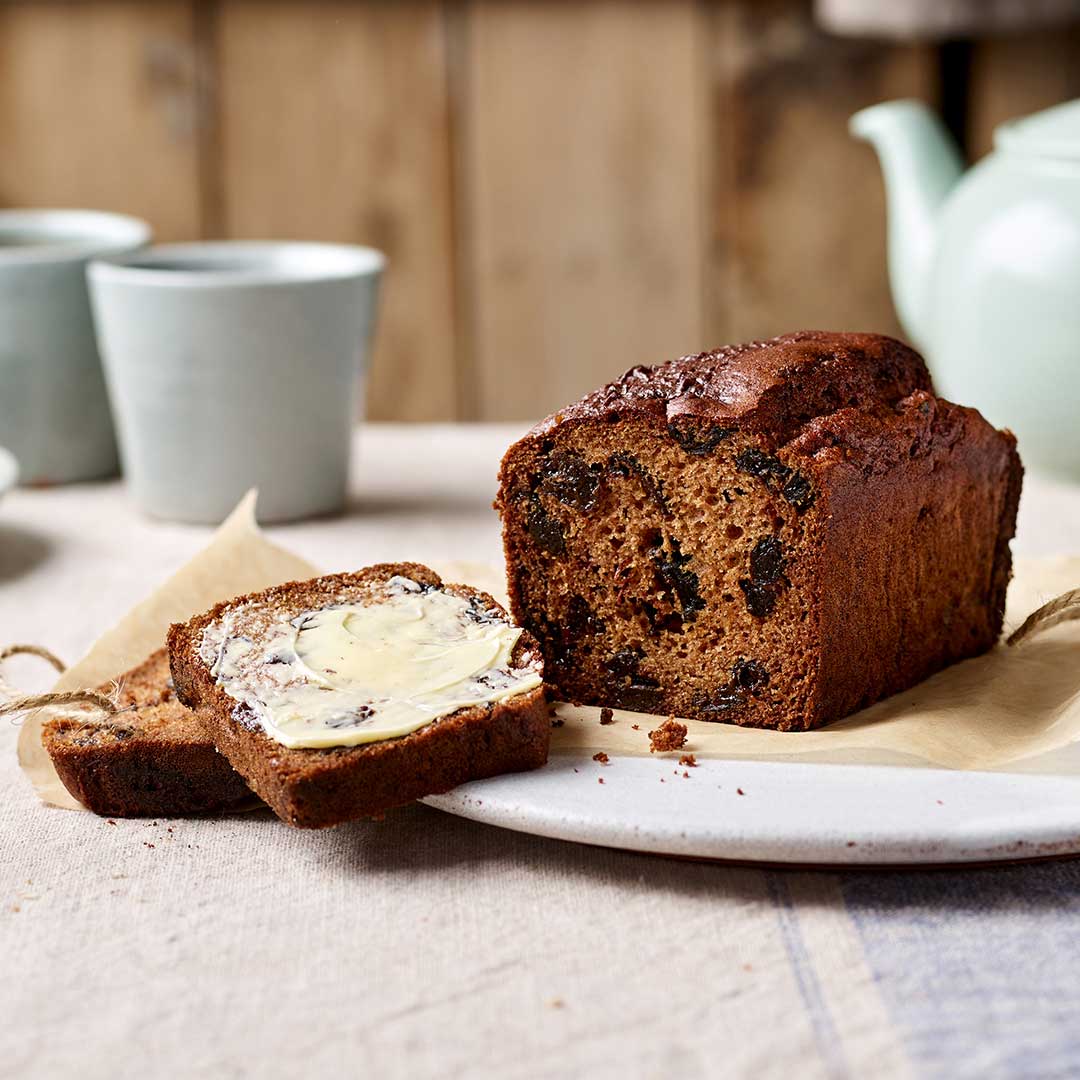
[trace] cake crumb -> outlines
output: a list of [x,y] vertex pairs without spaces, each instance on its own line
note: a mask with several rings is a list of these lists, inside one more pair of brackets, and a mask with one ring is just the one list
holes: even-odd
[[593,755],[592,761],[593,760],[601,764],[609,764],[609,756],[605,752],[601,751]]
[[548,1003],[550,1008],[555,1009],[560,1009],[564,1008],[564,1001],[560,998],[554,998]]
[[632,730],[638,731],[636,730],[640,730],[640,728],[638,724],[631,724]]
[[656,729],[649,732],[650,744],[650,752],[664,752],[682,749],[686,742],[688,730],[686,725],[677,722],[671,716]]
[[742,788],[737,788],[737,794],[741,796],[745,795],[745,793]]
[[679,762],[680,765],[688,767],[696,767],[697,764],[696,759],[694,754],[687,754],[680,757]]
[[551,726],[554,730],[554,728],[561,728],[565,723],[563,719],[557,717],[551,720]]
[[690,775],[688,771],[684,771],[681,775],[685,778],[690,778]]
[[604,780],[602,777],[598,777],[598,783],[600,784],[604,784]]
[[613,713],[613,709],[605,707],[601,709],[600,714],[599,721],[601,725],[606,725],[614,723]]

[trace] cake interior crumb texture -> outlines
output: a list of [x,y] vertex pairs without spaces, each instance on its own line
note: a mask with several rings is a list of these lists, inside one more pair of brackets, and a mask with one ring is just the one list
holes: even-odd
[[815,728],[916,683],[944,666],[992,647],[1000,632],[1022,470],[1011,433],[996,430],[975,411],[937,398],[922,357],[898,341],[877,335],[804,332],[628,371],[621,378],[543,422],[506,452],[498,492],[513,615],[542,643],[548,680],[566,701],[787,730]]

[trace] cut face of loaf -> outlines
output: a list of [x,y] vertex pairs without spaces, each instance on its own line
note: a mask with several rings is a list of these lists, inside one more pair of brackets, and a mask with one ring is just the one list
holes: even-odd
[[817,727],[912,685],[946,665],[990,648],[1000,633],[1021,470],[1012,435],[995,430],[977,412],[936,399],[922,358],[898,342],[879,336],[807,332],[627,372],[621,379],[544,422],[505,454],[499,497],[513,615],[542,643],[548,679],[568,701],[792,731]]

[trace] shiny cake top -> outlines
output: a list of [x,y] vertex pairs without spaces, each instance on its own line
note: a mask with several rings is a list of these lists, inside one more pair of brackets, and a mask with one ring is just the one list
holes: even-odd
[[730,346],[657,365],[632,367],[618,379],[544,420],[532,434],[542,434],[565,422],[596,420],[616,422],[624,418],[651,419],[677,425],[682,417],[765,435],[779,443],[785,442],[813,418],[849,408],[875,412],[891,408],[916,390],[933,391],[930,375],[921,357],[909,347],[890,337],[874,334],[801,331],[768,340]]

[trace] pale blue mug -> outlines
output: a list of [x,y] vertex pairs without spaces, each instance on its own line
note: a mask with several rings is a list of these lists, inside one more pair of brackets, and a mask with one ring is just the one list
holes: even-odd
[[0,444],[9,448],[18,462],[23,484],[51,484],[109,476],[117,470],[117,448],[94,334],[85,280],[85,266],[92,257],[133,252],[150,242],[151,228],[145,222],[121,215],[83,210],[0,210]]
[[360,410],[361,382],[374,323],[384,255],[370,248],[331,244],[222,242],[160,246],[136,255],[93,262],[88,272],[98,339],[117,426],[125,477],[137,505],[152,517],[211,524],[223,520],[249,488],[259,488],[258,513],[261,521],[291,520],[340,511],[345,501],[352,429]]

